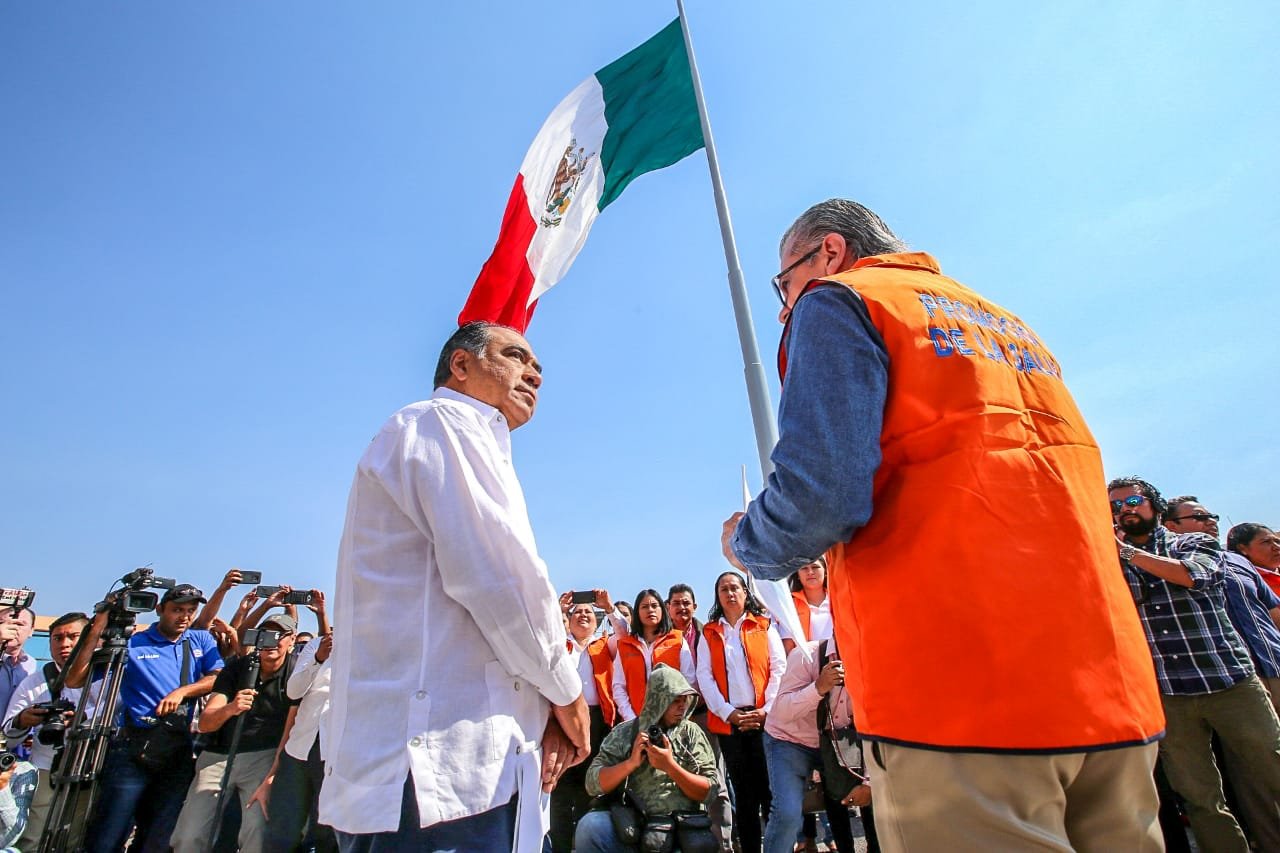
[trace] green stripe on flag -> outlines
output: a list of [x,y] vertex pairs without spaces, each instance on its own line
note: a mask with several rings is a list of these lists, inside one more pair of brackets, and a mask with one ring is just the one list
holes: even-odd
[[608,128],[601,149],[601,164],[605,173],[605,185],[597,206],[602,211],[639,175],[671,165],[704,146],[690,68],[678,17],[652,38],[602,69],[595,75],[602,89]]

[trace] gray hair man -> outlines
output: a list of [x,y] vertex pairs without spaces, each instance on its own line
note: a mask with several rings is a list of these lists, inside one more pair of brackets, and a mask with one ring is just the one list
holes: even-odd
[[540,789],[549,791],[567,766],[581,762],[589,753],[589,716],[577,667],[566,651],[562,617],[545,566],[537,551],[522,490],[513,470],[510,433],[534,416],[543,371],[527,340],[512,328],[472,322],[459,329],[444,346],[437,366],[433,398],[403,408],[385,423],[360,460],[351,489],[338,561],[327,774],[320,796],[320,822],[334,826],[344,850],[419,849],[541,849]]
[[784,328],[778,363],[784,379],[774,473],[759,498],[723,525],[724,556],[760,578],[781,579],[823,555],[828,558],[831,611],[840,649],[858,649],[844,661],[858,729],[865,740],[881,844],[886,849],[946,849],[960,837],[972,848],[1021,847],[1159,849],[1152,768],[1162,725],[1159,700],[1140,624],[1116,562],[1116,547],[1105,503],[1101,455],[1046,345],[1018,316],[944,275],[932,256],[907,249],[879,216],[857,202],[835,199],[811,207],[788,229],[779,246],[782,271],[774,278]]

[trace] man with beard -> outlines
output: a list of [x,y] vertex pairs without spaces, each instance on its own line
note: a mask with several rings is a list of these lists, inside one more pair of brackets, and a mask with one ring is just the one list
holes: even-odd
[[1249,847],[1240,826],[1225,804],[1221,777],[1211,747],[1211,731],[1244,762],[1243,772],[1256,780],[1272,799],[1280,798],[1280,724],[1244,644],[1228,617],[1221,544],[1206,532],[1175,534],[1160,524],[1168,509],[1158,489],[1138,477],[1123,477],[1108,483],[1108,496],[1116,523],[1119,556],[1152,652],[1166,718],[1166,736],[1159,746],[1162,762],[1171,785],[1184,799],[1193,832],[1201,849],[1216,851],[1247,851]]

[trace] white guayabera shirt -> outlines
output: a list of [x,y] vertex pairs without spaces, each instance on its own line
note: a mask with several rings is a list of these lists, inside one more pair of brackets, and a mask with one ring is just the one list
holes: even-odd
[[428,401],[412,404],[390,417],[360,460],[350,494],[338,561],[326,773],[320,801],[320,821],[346,833],[375,833],[397,829],[406,777],[410,777],[423,827],[472,815],[506,804],[521,786],[518,848],[538,849],[542,840],[528,838],[528,810],[539,806],[540,741],[550,712],[549,703],[570,704],[583,692],[576,665],[566,651],[561,612],[543,561],[538,557],[524,498],[511,464],[509,427],[499,410],[443,387]]

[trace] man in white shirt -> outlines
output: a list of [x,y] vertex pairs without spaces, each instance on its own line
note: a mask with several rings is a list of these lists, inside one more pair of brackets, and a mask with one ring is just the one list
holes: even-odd
[[[49,680],[44,671],[38,669],[17,686],[4,713],[4,736],[12,743],[20,742],[30,734],[37,736],[30,759],[38,771],[38,785],[31,803],[24,831],[16,846],[21,851],[37,850],[47,821],[54,794],[49,780],[56,753],[62,745],[47,744],[39,737],[39,731],[48,714],[47,709],[34,707],[51,701]],[[48,674],[56,680],[57,674],[64,666],[89,621],[87,614],[75,612],[62,615],[49,626],[49,647],[53,666]],[[58,697],[74,706],[79,702],[81,689],[63,688]],[[92,717],[93,701],[100,687],[99,681],[86,707],[86,717]],[[72,711],[63,714],[64,722],[70,722]]]
[[538,555],[523,495],[511,463],[510,432],[533,417],[542,371],[527,341],[514,330],[486,323],[469,323],[446,342],[437,366],[433,398],[404,408],[388,420],[360,460],[350,494],[338,561],[334,643],[325,782],[320,793],[320,821],[333,826],[345,853],[379,853],[393,849],[539,850],[547,827],[545,797],[566,767],[582,762],[589,753],[589,718],[577,667],[567,652],[561,613],[544,564]]

